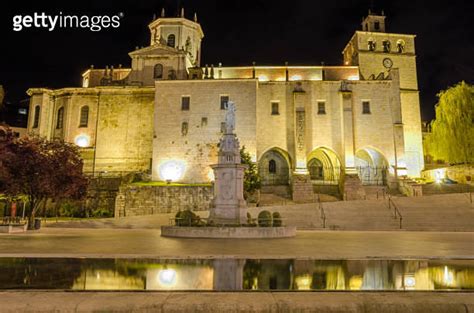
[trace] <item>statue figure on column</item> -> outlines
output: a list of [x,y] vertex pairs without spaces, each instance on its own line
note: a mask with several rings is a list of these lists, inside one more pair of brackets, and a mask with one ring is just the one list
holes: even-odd
[[235,106],[234,102],[230,101],[228,101],[227,104],[227,110],[225,116],[226,132],[227,134],[231,134],[234,132],[235,126]]

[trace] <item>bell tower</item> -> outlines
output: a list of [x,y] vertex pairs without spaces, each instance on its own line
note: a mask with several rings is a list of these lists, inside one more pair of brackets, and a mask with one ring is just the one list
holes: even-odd
[[201,26],[197,21],[197,16],[195,12],[193,20],[186,19],[184,13],[184,7],[178,17],[166,17],[164,8],[161,12],[161,16],[153,21],[148,25],[150,32],[150,46],[157,45],[161,45],[181,51],[186,52],[187,60],[192,66],[200,66],[201,48],[201,42],[204,36]]
[[378,14],[369,11],[368,16],[362,19],[362,30],[356,31],[342,52],[345,66],[359,66],[360,80],[370,80],[389,79],[390,71],[395,68],[399,70],[399,82],[401,104],[402,120],[405,144],[405,155],[403,161],[406,165],[408,176],[419,177],[424,165],[422,142],[419,94],[417,76],[415,46],[415,35],[409,34],[388,33],[386,26],[386,17],[384,13]]

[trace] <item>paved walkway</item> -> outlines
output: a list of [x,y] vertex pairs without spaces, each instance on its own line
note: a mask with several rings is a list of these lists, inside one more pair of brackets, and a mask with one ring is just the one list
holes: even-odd
[[369,232],[347,231],[298,231],[296,238],[274,239],[181,239],[160,237],[160,230],[142,229],[77,229],[45,228],[37,233],[33,233],[9,235],[5,234],[0,235],[0,257],[13,256],[66,256],[77,257],[81,256],[98,257],[160,257],[179,258],[198,257],[202,258],[211,257],[289,258],[352,259],[373,257],[402,259],[407,258],[459,258],[474,259],[474,233],[470,232],[441,233],[431,232],[391,232],[375,231]]
[[465,313],[474,312],[474,298],[471,293],[438,292],[434,293],[426,292],[331,292],[291,292],[236,292],[232,293],[222,292],[217,293],[201,292],[145,292],[69,292],[65,293],[53,291],[26,291],[24,292],[0,292],[0,297],[2,301],[0,309],[2,313],[33,312],[145,312],[167,313],[186,312],[212,313],[216,312],[237,313],[258,313],[262,312],[271,313],[313,312],[324,313],[422,313]]

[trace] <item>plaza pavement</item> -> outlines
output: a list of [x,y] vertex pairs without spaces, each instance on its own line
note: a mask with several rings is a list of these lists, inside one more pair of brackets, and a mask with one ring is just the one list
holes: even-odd
[[111,257],[182,258],[235,257],[247,258],[301,258],[334,259],[383,258],[402,259],[429,258],[474,259],[474,232],[442,232],[372,231],[368,232],[354,231],[298,231],[296,237],[279,239],[181,239],[160,237],[160,230],[150,229],[84,229],[62,228],[44,228],[37,232],[21,234],[0,234],[0,257],[26,256]]
[[34,312],[133,312],[174,313],[182,312],[213,313],[219,312],[236,313],[306,313],[312,312],[325,313],[467,313],[474,312],[474,297],[468,292],[363,292],[207,292],[70,292],[46,291],[14,292],[0,292],[1,301],[0,312],[5,313]]

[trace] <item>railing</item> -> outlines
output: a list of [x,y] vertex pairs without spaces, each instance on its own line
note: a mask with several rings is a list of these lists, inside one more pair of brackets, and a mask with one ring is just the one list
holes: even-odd
[[0,220],[0,224],[3,225],[10,225],[14,224],[19,225],[26,224],[28,220],[21,217],[4,217]]
[[403,218],[398,208],[398,207],[389,194],[388,201],[388,209],[391,210],[393,209],[394,219],[399,219],[399,229],[402,229],[402,224]]
[[318,194],[318,198],[317,200],[318,206],[320,213],[320,217],[321,223],[323,228],[326,228],[326,217],[322,202],[321,203],[320,194]]
[[386,198],[386,194],[387,194],[386,188],[383,188],[380,192],[379,189],[376,193],[377,201],[379,198],[379,193],[381,194],[381,198],[385,199]]

